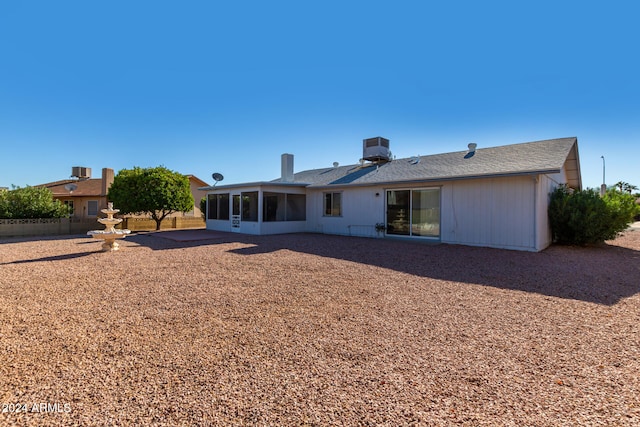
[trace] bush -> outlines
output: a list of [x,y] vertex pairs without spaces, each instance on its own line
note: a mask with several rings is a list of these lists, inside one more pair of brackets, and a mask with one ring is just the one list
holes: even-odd
[[630,223],[634,221],[636,216],[640,213],[640,207],[636,202],[636,197],[628,192],[622,192],[615,189],[609,189],[603,198],[610,210],[612,225],[621,231],[625,230]]
[[575,191],[563,185],[552,192],[548,213],[554,242],[561,244],[568,244],[583,245],[600,243],[614,238],[628,227],[637,211],[637,206],[633,197],[615,190],[610,190],[603,198],[593,189]]
[[58,200],[54,200],[52,192],[49,189],[41,187],[27,187],[22,188],[18,187],[12,190],[0,192],[0,218],[13,219],[52,218],[61,218],[69,215],[69,211],[68,207]]
[[207,199],[208,198],[204,197],[200,200],[200,207],[202,219],[206,220],[207,204]]

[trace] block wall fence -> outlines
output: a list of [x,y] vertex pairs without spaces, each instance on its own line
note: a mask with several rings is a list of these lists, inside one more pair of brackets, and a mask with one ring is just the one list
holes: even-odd
[[[0,238],[15,237],[86,234],[89,230],[97,230],[104,229],[104,226],[95,219],[50,218],[52,219],[0,219]],[[205,228],[205,221],[199,217],[171,217],[164,220],[161,224],[161,229]],[[156,227],[155,221],[147,218],[123,218],[123,222],[115,228],[129,228],[132,232],[139,231],[154,231]]]

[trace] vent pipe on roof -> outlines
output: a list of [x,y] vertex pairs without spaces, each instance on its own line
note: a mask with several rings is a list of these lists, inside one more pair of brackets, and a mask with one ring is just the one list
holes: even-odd
[[466,159],[473,157],[476,151],[477,144],[475,143],[469,143],[468,146],[468,153],[463,157]]
[[286,153],[281,155],[281,182],[293,182],[294,180],[293,164],[294,156]]

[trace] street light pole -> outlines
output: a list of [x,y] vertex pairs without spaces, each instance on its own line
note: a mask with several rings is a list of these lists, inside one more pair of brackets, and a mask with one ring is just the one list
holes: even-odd
[[600,191],[601,196],[604,196],[606,193],[606,189],[605,170],[605,157],[603,156],[601,156],[603,165],[603,179]]

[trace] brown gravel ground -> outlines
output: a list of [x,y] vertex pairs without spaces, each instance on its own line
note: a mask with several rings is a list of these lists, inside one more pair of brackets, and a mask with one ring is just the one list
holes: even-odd
[[640,425],[640,231],[633,231],[603,246],[585,248],[553,247],[536,254],[492,249],[307,234],[257,237],[233,235],[198,242],[175,242],[151,233],[132,235],[121,242],[121,252],[99,253],[100,242],[83,237],[0,240],[0,379],[1,425],[217,426],[222,425],[385,425],[481,426]]

